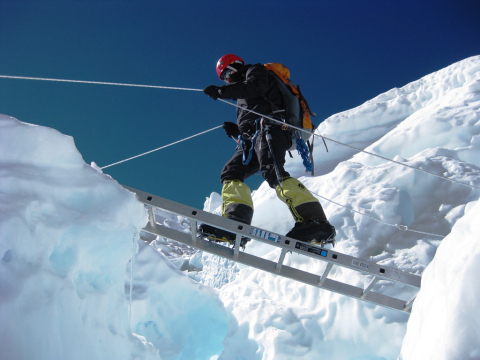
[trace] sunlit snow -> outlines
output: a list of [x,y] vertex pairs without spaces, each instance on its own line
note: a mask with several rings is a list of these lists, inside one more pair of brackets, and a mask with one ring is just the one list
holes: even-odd
[[[140,231],[147,222],[146,211],[133,195],[96,167],[85,164],[71,138],[49,128],[27,124],[7,116],[0,116],[0,347],[2,360],[33,359],[239,359],[414,360],[480,359],[480,287],[476,277],[480,270],[479,216],[480,178],[480,55],[461,61],[400,88],[395,88],[351,110],[331,116],[317,128],[317,134],[411,166],[407,167],[328,141],[328,154],[319,138],[315,142],[316,177],[306,177],[298,156],[288,162],[287,169],[320,197],[328,218],[338,231],[336,251],[423,276],[422,287],[410,315],[353,299],[228,261]],[[293,218],[266,183],[253,192],[255,210],[253,225],[284,234],[293,226]],[[298,254],[288,254],[284,264],[321,275],[326,264]],[[334,266],[330,278],[364,288],[372,277]],[[411,288],[380,280],[372,290],[407,300],[416,292]],[[157,222],[188,233],[189,223],[177,215],[157,212]],[[245,251],[275,261],[280,249],[252,241]],[[205,210],[219,214],[220,196],[213,192],[205,204]],[[466,186],[413,169],[413,167],[472,186]]]

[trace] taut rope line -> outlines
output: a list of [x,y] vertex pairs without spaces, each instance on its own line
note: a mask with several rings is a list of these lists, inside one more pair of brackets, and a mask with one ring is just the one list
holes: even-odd
[[[473,188],[480,189],[480,187],[469,184],[464,183],[457,180],[445,177],[413,166],[390,159],[374,153],[369,152],[341,142],[318,134],[313,133],[313,136],[319,137],[336,143],[367,154],[373,156],[380,158],[384,160],[416,170],[446,180],[466,186]],[[285,125],[297,130],[305,132],[305,129],[300,128],[290,124],[287,124],[281,121],[248,109],[242,108],[243,109],[263,117],[280,124]],[[232,106],[239,107],[239,106],[230,102],[226,101],[222,99],[218,99]]]
[[[104,82],[60,79],[0,75],[0,78],[31,80],[61,82],[106,85],[134,87],[162,89],[192,91],[204,91],[201,89],[174,87],[120,83]],[[330,138],[317,134],[313,133],[313,135],[353,149],[382,159],[390,162],[417,170],[433,176],[473,188],[480,189],[480,187],[468,184],[423,170],[404,163],[399,162],[352,146]],[[345,205],[340,204],[321,195],[311,192],[315,195],[336,205],[347,209],[351,211],[370,218],[373,220],[386,225],[398,228],[399,230],[412,232],[444,238],[444,236],[413,230],[404,225],[386,223],[367,214],[363,213]],[[114,163],[100,168],[103,169],[134,159],[171,146],[217,129],[224,125],[220,125],[215,127],[174,142],[152,150]],[[219,100],[232,106],[238,107],[280,124],[285,125],[300,131],[305,131],[304,129],[294,126],[260,113],[247,109],[241,107],[236,104],[230,102],[219,98]]]
[[323,196],[319,195],[319,194],[314,192],[309,189],[309,190],[312,194],[317,196],[323,199],[336,205],[344,208],[360,215],[368,217],[377,222],[386,225],[391,226],[403,231],[407,231],[437,237],[443,238],[446,236],[435,234],[409,229],[408,226],[399,224],[393,224],[384,222],[366,213],[361,212],[350,207],[336,202]]
[[[132,84],[90,81],[72,80],[45,78],[0,75],[0,78],[49,81],[93,84],[137,87],[163,89],[175,90],[196,91],[204,91],[200,89],[160,86]],[[480,189],[480,187],[464,183],[454,179],[449,178],[403,163],[367,151],[318,134],[313,133],[313,136],[319,137],[350,148],[363,153],[380,158],[384,160],[416,170],[442,179],[475,189]],[[106,166],[101,168],[102,169],[134,159],[146,155],[150,153],[178,143],[221,127],[222,126],[220,126],[213,128],[162,147],[150,151]],[[241,107],[235,104],[220,98],[218,100],[230,105],[243,109],[280,124],[285,125],[300,131],[306,131],[303,129],[283,122],[263,114]]]
[[166,89],[175,90],[198,91],[204,91],[201,89],[185,88],[149,85],[130,84],[122,83],[102,82],[92,81],[72,80],[58,79],[48,78],[26,77],[16,76],[0,75],[0,78],[16,79],[29,80],[50,81],[57,82],[80,83],[90,84],[109,85],[117,86],[138,87],[145,88]]
[[118,164],[137,158],[148,154],[168,147],[179,143],[190,139],[195,137],[206,133],[222,127],[224,125],[221,125],[210,129],[196,134],[188,137],[163,146],[158,148],[138,155],[118,162],[102,167],[99,169],[104,169],[112,166]]

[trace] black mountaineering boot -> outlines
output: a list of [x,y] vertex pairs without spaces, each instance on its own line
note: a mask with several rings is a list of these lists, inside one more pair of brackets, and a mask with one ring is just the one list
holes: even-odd
[[236,235],[233,233],[205,224],[203,224],[199,226],[199,232],[204,236],[210,240],[214,241],[223,242],[227,242],[231,243],[234,242]]
[[[236,234],[205,224],[199,226],[198,230],[204,237],[210,241],[217,242],[226,242],[232,244],[234,247],[235,245]],[[243,237],[241,238],[240,247],[245,250],[246,245],[250,240],[249,238]]]
[[285,236],[304,242],[323,245],[328,244],[332,244],[334,247],[336,233],[335,228],[327,221],[315,219],[311,219],[303,222],[297,222],[294,227]]
[[312,244],[319,244],[323,246],[330,243],[334,246],[336,233],[335,228],[328,222],[322,207],[320,203],[304,185],[296,179],[288,177],[284,179],[283,186],[277,185],[276,188],[277,195],[288,207],[292,215],[296,222],[294,227],[285,236]]

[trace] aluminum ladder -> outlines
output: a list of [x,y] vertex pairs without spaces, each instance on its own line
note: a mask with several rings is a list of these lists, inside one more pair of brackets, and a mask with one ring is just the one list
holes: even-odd
[[[376,263],[346,255],[335,251],[304,243],[294,239],[225,218],[132,188],[123,186],[126,189],[136,194],[140,202],[146,205],[149,215],[149,222],[143,230],[149,233],[170,239],[207,252],[268,272],[350,297],[404,312],[410,313],[413,302],[420,288],[421,277],[396,269],[376,264]],[[282,249],[277,262],[268,260],[240,251],[240,240],[242,236],[274,246]],[[284,265],[283,262],[288,251],[294,252],[328,263],[325,271],[320,275],[315,274]],[[339,266],[374,276],[365,289],[327,278],[333,266]],[[231,232],[236,234],[235,248],[231,248],[205,240],[197,234],[197,225],[202,223],[211,225]],[[372,291],[373,287],[380,280],[386,280],[401,284],[408,285],[416,289],[415,295],[407,301],[385,295]],[[182,216],[190,220],[191,226],[191,235],[155,223],[155,208]]]

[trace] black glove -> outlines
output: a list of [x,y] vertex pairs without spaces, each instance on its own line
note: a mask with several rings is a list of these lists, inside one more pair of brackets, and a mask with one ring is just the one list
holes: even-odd
[[240,132],[238,127],[236,123],[230,122],[224,122],[223,127],[223,128],[225,132],[228,137],[234,137],[236,140],[238,137],[239,134],[240,136]]
[[211,97],[212,99],[216,100],[220,97],[219,90],[222,88],[220,87],[215,85],[212,85],[208,86],[203,90],[205,94]]

